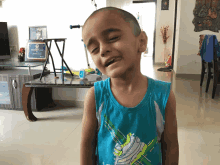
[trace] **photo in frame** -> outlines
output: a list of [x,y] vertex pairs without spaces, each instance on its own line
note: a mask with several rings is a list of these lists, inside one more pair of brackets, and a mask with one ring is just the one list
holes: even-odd
[[27,49],[25,56],[25,61],[40,62],[45,62],[48,56],[48,52],[45,42],[41,41],[34,40],[27,42],[27,46],[26,51]]
[[161,10],[169,10],[169,0],[162,0],[161,3]]
[[29,40],[42,40],[47,39],[47,26],[29,26]]

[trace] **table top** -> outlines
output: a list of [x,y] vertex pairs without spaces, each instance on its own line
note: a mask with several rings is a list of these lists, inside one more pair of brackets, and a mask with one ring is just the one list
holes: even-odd
[[[1,75],[15,76],[20,77],[18,76],[25,75],[30,75],[35,76],[39,74],[41,75],[42,71],[43,70],[32,69],[30,74],[29,70],[25,69],[21,69],[11,68],[9,69],[0,69],[0,75],[3,76]],[[44,72],[47,74],[50,72],[48,70]]]
[[95,82],[107,79],[109,77],[105,75],[100,76],[96,74],[94,74],[86,75],[84,79],[80,79],[79,76],[75,75],[73,77],[69,74],[64,74],[64,81],[62,81],[62,74],[60,73],[55,74],[60,78],[57,79],[55,78],[54,73],[51,73],[45,76],[40,80],[40,78],[32,80],[32,81],[25,82],[25,87],[62,87],[79,88],[89,88],[93,86]]
[[44,65],[44,62],[2,62],[1,64],[0,62],[0,66],[3,67],[7,66],[10,67],[30,67],[28,66],[32,67],[36,67],[39,66]]

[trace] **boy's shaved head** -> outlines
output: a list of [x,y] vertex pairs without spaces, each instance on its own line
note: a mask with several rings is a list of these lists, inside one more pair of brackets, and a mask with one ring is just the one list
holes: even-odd
[[84,26],[85,26],[88,20],[92,17],[99,12],[105,11],[109,11],[114,10],[112,11],[117,11],[117,13],[126,21],[124,22],[129,22],[132,29],[132,31],[135,36],[139,36],[140,32],[141,34],[141,29],[139,25],[139,24],[134,16],[128,12],[124,10],[114,7],[106,7],[104,8],[100,8],[100,9],[93,12],[87,19],[84,24]]
[[[133,76],[138,79],[147,79],[140,73],[140,65],[141,53],[145,51],[147,47],[147,37],[145,32],[141,30],[139,25],[136,19],[133,15],[126,11],[113,7],[106,7],[93,12],[84,23],[82,31],[82,36],[84,45],[90,53],[94,63],[96,66],[102,73],[118,80],[121,79],[128,79],[128,81],[134,78]],[[109,60],[112,60],[113,58],[113,63],[109,64]],[[117,85],[121,86],[120,84]]]

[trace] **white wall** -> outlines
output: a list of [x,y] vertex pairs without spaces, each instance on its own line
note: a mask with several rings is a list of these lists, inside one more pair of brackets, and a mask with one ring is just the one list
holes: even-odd
[[178,53],[178,57],[176,65],[177,66],[177,70],[176,72],[180,74],[200,74],[201,72],[201,57],[197,55],[199,48],[199,35],[204,34],[211,34],[216,35],[219,41],[220,37],[219,33],[214,32],[206,30],[199,32],[194,32],[194,26],[192,22],[194,18],[193,11],[193,10],[195,6],[195,1],[187,0],[181,2],[181,8],[180,15],[181,15],[180,19],[179,40]]
[[[206,30],[199,32],[194,32],[194,26],[192,22],[194,18],[193,11],[195,5],[195,1],[190,0],[186,0],[182,1],[178,0],[177,14],[176,31],[175,47],[174,58],[174,72],[177,74],[201,74],[201,58],[197,54],[199,50],[199,34],[213,34],[217,36],[218,40],[220,40],[220,34],[218,33]],[[164,56],[164,45],[162,41],[160,30],[161,26],[165,25],[169,25],[169,30],[168,34],[170,36],[166,45],[166,46],[172,55],[173,40],[173,36],[175,12],[175,1],[170,1],[169,10],[161,10],[161,1],[157,1],[156,27],[155,52],[155,62],[158,63],[163,62]],[[111,6],[118,7],[126,10],[126,7],[132,3],[132,0],[119,0],[121,1],[113,0],[107,0],[106,5]]]
[[[164,55],[166,55],[165,58],[168,54],[172,54],[173,40],[174,21],[175,5],[175,1],[171,1],[171,0],[169,2],[169,10],[161,10],[161,1],[157,1],[157,5],[156,24],[156,28],[155,53],[155,63],[160,63],[164,62]],[[169,24],[168,35],[169,37],[167,41],[166,46],[164,45],[161,34],[160,29],[163,26],[168,26]],[[166,47],[166,51],[165,49]]]
[[[83,44],[81,34],[81,29],[69,29],[70,25],[82,25],[86,19],[96,8],[91,4],[91,0],[79,0],[77,1],[69,0],[14,0],[7,0],[3,2],[2,6],[0,9],[0,21],[8,23],[10,46],[15,45],[17,46],[17,51],[18,53],[20,47],[26,47],[29,36],[29,30],[28,26],[40,26],[45,25],[47,26],[48,38],[67,38],[65,45],[64,58],[68,65],[71,69],[78,70],[82,68],[87,68],[87,63]],[[53,99],[58,100],[76,100],[83,101],[86,92],[89,89],[85,88],[81,89],[67,88],[53,88]],[[52,43],[51,49],[55,64],[56,69],[61,67],[61,59],[57,49],[55,43]],[[102,0],[96,0],[97,6],[99,8],[106,6],[106,2]],[[89,60],[91,64],[91,67],[95,68],[95,65],[92,64],[92,60],[89,55]],[[17,52],[12,54],[13,59],[17,59]],[[53,69],[52,64],[50,63],[49,67],[52,72]],[[39,69],[43,69],[40,66]]]
[[153,52],[153,44],[154,38],[155,20],[156,16],[155,12],[156,8],[155,3],[132,3],[128,6],[126,6],[127,11],[128,11],[136,17],[136,20],[139,12],[139,21],[138,19],[141,29],[142,29],[146,32],[148,39],[147,49],[148,49],[147,53],[144,54],[145,53],[142,53],[142,57],[146,57],[146,55],[147,54],[147,56],[151,56],[152,58]]
[[[10,36],[10,45],[17,45],[19,51],[19,47],[26,47],[29,36],[28,30],[28,26],[38,26],[45,25],[47,26],[48,38],[67,38],[65,45],[64,58],[67,63],[71,69],[76,69],[76,70],[87,67],[87,65],[84,48],[81,35],[81,28],[69,29],[70,25],[82,25],[90,13],[92,13],[96,8],[91,4],[91,0],[82,0],[78,1],[64,0],[37,0],[39,1],[31,0],[8,0],[3,2],[3,6],[0,10],[1,15],[0,20],[8,22],[9,32],[12,27],[14,32],[11,31]],[[56,68],[61,68],[61,59],[58,51],[55,44],[52,43],[51,51],[53,56]],[[101,0],[97,1],[99,7],[106,6]],[[62,44],[58,43],[62,51]],[[50,65],[50,69],[53,70],[52,65]]]
[[174,61],[174,65],[173,69],[176,74],[177,74],[177,66],[178,56],[179,40],[180,26],[181,10],[181,1],[178,1],[177,7],[176,26],[176,30],[175,45],[175,49],[174,54],[175,56]]
[[[81,29],[70,29],[69,25],[82,25],[86,19],[96,8],[91,4],[91,0],[82,0],[78,1],[66,0],[40,0],[36,1],[32,0],[5,0],[0,11],[0,21],[4,22],[8,22],[10,45],[17,45],[17,52],[20,47],[26,47],[27,42],[29,35],[28,30],[28,26],[34,26],[47,25],[48,38],[67,38],[65,48],[64,58],[71,69],[78,70],[82,68],[86,68],[87,64],[83,44],[81,40]],[[191,23],[194,17],[193,12],[195,5],[195,1],[188,0],[182,1],[178,0],[177,27],[175,44],[176,44],[175,50],[174,71],[178,74],[200,74],[201,68],[201,58],[197,54],[199,47],[199,34],[215,34],[219,40],[220,34],[210,31],[194,32],[194,25]],[[161,1],[157,1],[156,30],[156,43],[155,62],[163,62],[163,52],[164,46],[160,34],[160,27],[163,25],[170,25],[169,32],[170,37],[168,40],[167,46],[172,53],[175,5],[174,1],[170,1],[169,10],[161,10]],[[89,89],[53,88],[53,98],[56,100],[76,100],[83,101],[86,92]],[[132,2],[132,0],[96,0],[98,9],[107,6],[114,6],[126,10]],[[52,44],[52,54],[54,58],[56,68],[60,68],[61,64],[61,59],[54,43]],[[92,68],[96,68],[89,54],[89,61]],[[18,53],[15,53],[11,56],[16,57]],[[50,65],[50,70],[54,69]]]
[[[170,3],[169,10],[162,10],[161,12],[161,1],[157,1],[157,5],[156,21],[156,29],[155,48],[155,63],[163,63],[164,61],[164,50],[165,46],[163,43],[161,34],[160,30],[161,26],[165,26],[169,25],[169,29],[168,34],[170,36],[168,40],[167,41],[166,47],[167,51],[166,49],[167,56],[169,53],[172,54],[173,38],[174,20],[174,11],[175,13],[174,7],[175,5],[174,1],[170,1]],[[120,8],[125,10],[129,12],[131,12],[130,6],[132,5],[133,0],[119,0],[121,1],[113,0],[107,0],[106,5],[108,6],[112,6]],[[151,13],[154,14],[156,13]]]

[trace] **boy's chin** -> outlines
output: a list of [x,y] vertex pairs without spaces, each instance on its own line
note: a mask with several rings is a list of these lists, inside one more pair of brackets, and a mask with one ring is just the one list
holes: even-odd
[[120,75],[122,74],[113,72],[109,71],[111,72],[102,73],[104,74],[111,78],[118,78],[122,76]]
[[104,74],[111,78],[120,78],[124,77],[124,72],[117,70],[113,70],[111,71],[105,73],[107,74]]

